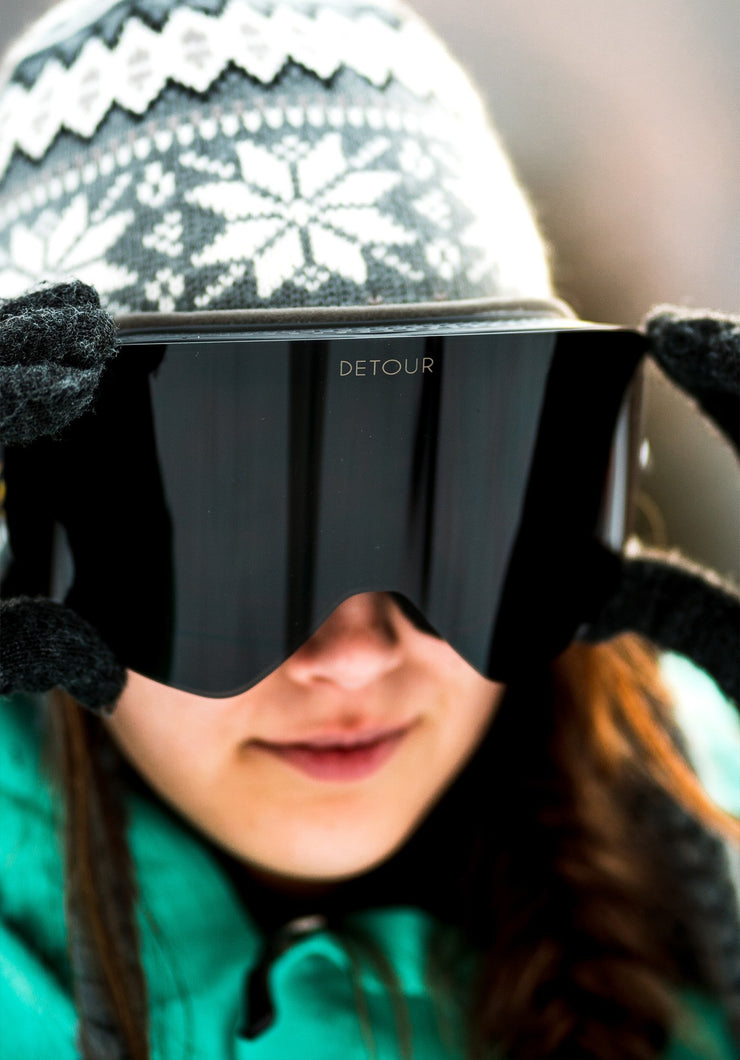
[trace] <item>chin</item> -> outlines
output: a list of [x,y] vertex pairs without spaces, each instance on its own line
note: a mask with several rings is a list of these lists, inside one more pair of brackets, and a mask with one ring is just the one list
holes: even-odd
[[288,884],[292,882],[302,884],[318,883],[322,884],[339,883],[359,876],[377,867],[394,854],[406,837],[369,837],[356,835],[335,835],[328,839],[326,835],[318,837],[308,828],[295,841],[293,845],[285,845],[278,851],[260,852],[256,857],[254,849],[234,852],[246,863],[265,876]]

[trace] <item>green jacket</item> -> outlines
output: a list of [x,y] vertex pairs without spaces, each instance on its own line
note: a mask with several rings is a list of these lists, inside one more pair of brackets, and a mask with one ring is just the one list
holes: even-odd
[[[330,933],[321,930],[294,944],[271,965],[270,984],[277,1012],[275,1024],[254,1040],[246,1041],[235,1033],[243,1021],[245,982],[260,956],[260,934],[209,848],[156,803],[132,795],[130,839],[139,879],[142,955],[150,993],[153,1057],[202,1060],[290,1060],[295,1056],[311,1060],[397,1060],[401,1056],[393,999],[373,967],[350,954]],[[70,1060],[78,1055],[75,1046],[76,1021],[66,954],[62,896],[62,870],[55,803],[40,761],[33,703],[17,697],[0,701],[0,1057],[27,1060]],[[457,1020],[431,992],[424,976],[426,946],[433,924],[416,910],[400,908],[357,914],[357,923],[379,943],[398,976],[413,1033],[413,1056],[418,1060],[438,1060],[462,1057]],[[707,999],[688,995],[666,1060],[731,1060],[736,1055],[720,1013]]]

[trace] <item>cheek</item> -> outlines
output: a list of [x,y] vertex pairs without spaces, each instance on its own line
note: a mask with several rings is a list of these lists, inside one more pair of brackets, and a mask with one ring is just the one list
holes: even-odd
[[432,713],[425,746],[419,745],[419,773],[430,801],[435,801],[463,769],[481,742],[494,715],[503,693],[503,687],[483,678],[466,667],[466,673],[456,675],[458,680],[447,685],[437,713]]
[[452,763],[466,759],[477,747],[494,715],[503,695],[504,686],[480,675],[445,642],[433,640],[424,643],[425,652],[420,662],[421,668],[434,675],[433,684],[438,691],[439,699],[430,715],[442,742],[438,752]]
[[152,786],[171,801],[179,802],[190,786],[196,791],[208,775],[216,771],[218,758],[217,726],[214,719],[188,708],[187,704],[169,703],[164,696],[154,703],[147,695],[135,694],[128,696],[124,693],[114,713],[106,723],[114,740],[127,759]]

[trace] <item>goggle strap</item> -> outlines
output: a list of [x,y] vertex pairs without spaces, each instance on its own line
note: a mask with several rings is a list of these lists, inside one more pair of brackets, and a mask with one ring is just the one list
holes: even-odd
[[724,694],[740,707],[740,657],[737,651],[737,633],[740,626],[740,595],[734,587],[721,581],[715,573],[690,562],[676,552],[669,555],[644,552],[632,557],[622,557],[619,583],[595,620],[579,632],[579,639],[589,642],[601,642],[625,632],[638,632],[665,651],[675,652],[688,658],[713,678]]

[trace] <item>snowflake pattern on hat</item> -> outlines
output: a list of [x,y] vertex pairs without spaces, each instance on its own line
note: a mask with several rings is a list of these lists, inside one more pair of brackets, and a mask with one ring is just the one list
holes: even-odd
[[0,198],[0,298],[14,297],[40,283],[76,277],[96,287],[111,312],[160,312],[281,306],[419,302],[499,295],[548,296],[550,289],[542,249],[528,210],[466,77],[435,38],[400,4],[287,2],[128,0],[61,40],[21,59],[0,95]]
[[217,265],[223,269],[214,287],[195,299],[198,308],[206,307],[211,299],[233,284],[251,261],[259,299],[268,300],[286,281],[313,293],[334,274],[363,287],[368,281],[368,268],[362,249],[408,245],[416,241],[416,235],[396,222],[379,208],[378,202],[403,179],[399,172],[375,167],[372,160],[388,151],[389,141],[378,136],[353,157],[346,157],[340,135],[332,131],[312,145],[288,135],[274,151],[248,141],[236,145],[241,179],[207,183],[190,192],[187,199],[222,216],[226,227],[213,242],[191,258],[195,265]]
[[72,277],[95,286],[102,296],[138,281],[138,274],[108,261],[107,254],[134,220],[134,210],[114,210],[109,202],[102,203],[91,213],[88,196],[81,191],[60,211],[46,209],[39,212],[31,225],[21,222],[11,227],[7,249],[0,246],[0,298],[11,298],[42,281],[56,283]]

